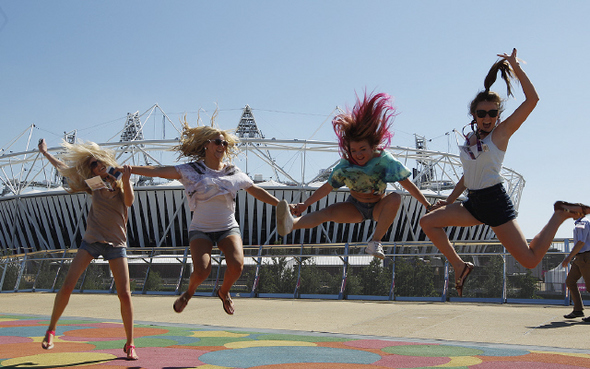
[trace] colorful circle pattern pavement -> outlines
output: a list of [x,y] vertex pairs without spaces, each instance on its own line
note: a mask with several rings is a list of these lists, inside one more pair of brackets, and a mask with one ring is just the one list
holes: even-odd
[[281,332],[257,332],[197,326],[135,325],[135,331],[137,351],[141,359],[131,362],[126,360],[122,348],[125,342],[123,324],[92,320],[62,319],[56,331],[55,348],[51,350],[42,350],[41,343],[48,321],[37,317],[6,315],[0,315],[0,367],[25,368],[54,368],[58,367],[79,368],[190,368],[213,369],[245,368],[266,369],[293,369],[298,368],[317,369],[444,368],[501,369],[505,368],[540,369],[559,369],[590,368],[590,354],[526,350],[519,347],[507,348],[469,344],[436,344],[425,342],[392,340],[340,335],[316,334],[297,334]]

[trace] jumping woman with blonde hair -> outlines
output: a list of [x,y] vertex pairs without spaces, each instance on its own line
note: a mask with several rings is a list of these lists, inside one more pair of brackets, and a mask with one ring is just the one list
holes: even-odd
[[[445,227],[452,226],[468,227],[484,223],[491,226],[497,238],[519,263],[527,268],[534,268],[541,261],[551,244],[560,225],[568,218],[576,218],[590,212],[590,208],[581,204],[573,204],[559,201],[554,204],[554,212],[549,221],[539,234],[528,244],[516,220],[516,211],[502,184],[503,180],[500,174],[504,156],[511,136],[518,130],[535,107],[539,99],[534,87],[521,67],[516,56],[517,52],[514,48],[511,54],[498,54],[499,60],[491,68],[484,82],[484,90],[477,95],[470,104],[471,125],[473,132],[467,135],[465,144],[461,146],[460,158],[463,164],[464,174],[446,200],[439,200],[432,211],[422,217],[420,223],[423,230],[437,248],[444,254],[455,270],[455,288],[462,297],[465,280],[474,268],[474,264],[463,261],[451,244],[445,232]],[[490,90],[499,72],[507,84],[508,96],[512,95],[510,80],[515,77],[520,81],[526,100],[506,119],[501,120],[500,116],[503,111],[503,101],[499,94]],[[467,189],[467,200],[463,202],[454,201]]]
[[[128,360],[138,360],[133,337],[133,307],[131,297],[129,272],[126,253],[128,209],[134,202],[134,192],[130,183],[131,170],[129,166],[123,166],[121,178],[117,179],[106,171],[109,166],[118,167],[113,152],[101,148],[96,143],[90,142],[77,144],[61,143],[66,151],[61,161],[48,152],[45,140],[41,139],[38,146],[40,152],[68,181],[69,193],[85,192],[91,195],[92,203],[88,214],[86,231],[81,244],[68,270],[64,283],[56,295],[49,325],[42,343],[43,349],[53,349],[56,326],[67,305],[77,282],[92,260],[102,255],[108,262],[114,278],[118,297],[120,301],[122,319],[126,336],[126,342],[123,348]],[[92,190],[85,181],[98,175],[105,186]]]
[[223,310],[230,315],[234,313],[234,305],[229,291],[242,273],[244,261],[242,238],[235,216],[235,200],[238,190],[243,189],[258,200],[276,206],[280,201],[262,188],[254,184],[248,176],[229,162],[237,153],[238,138],[227,131],[214,127],[215,113],[211,120],[211,126],[189,127],[185,119],[183,123],[184,128],[179,144],[175,148],[181,158],[189,158],[189,163],[173,166],[132,166],[130,172],[144,176],[179,180],[183,184],[193,216],[189,229],[189,239],[193,268],[187,290],[173,303],[173,309],[178,313],[182,312],[196,291],[197,287],[208,277],[211,271],[211,254],[215,244],[224,253],[227,266],[222,284],[214,293],[223,303]]

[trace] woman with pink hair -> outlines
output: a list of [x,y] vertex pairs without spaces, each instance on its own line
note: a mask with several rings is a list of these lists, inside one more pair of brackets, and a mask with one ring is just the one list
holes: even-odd
[[[372,96],[365,95],[363,99],[358,99],[352,111],[340,114],[333,119],[332,123],[339,142],[339,148],[342,158],[340,162],[333,170],[327,182],[319,188],[304,202],[297,204],[289,204],[283,199],[279,204],[277,210],[277,224],[279,235],[284,236],[296,229],[313,228],[325,222],[332,221],[340,223],[358,223],[368,219],[376,220],[377,224],[371,241],[369,241],[365,251],[382,260],[385,256],[380,242],[387,230],[393,223],[401,202],[401,196],[393,191],[386,195],[387,183],[397,182],[427,208],[431,205],[420,191],[409,178],[411,171],[384,149],[389,146],[392,135],[390,129],[392,120],[395,115],[395,109],[391,104],[391,97],[383,92]],[[333,204],[323,209],[300,216],[309,206],[326,196],[334,189],[346,185],[351,191],[347,201]],[[292,213],[299,217],[294,218]]]

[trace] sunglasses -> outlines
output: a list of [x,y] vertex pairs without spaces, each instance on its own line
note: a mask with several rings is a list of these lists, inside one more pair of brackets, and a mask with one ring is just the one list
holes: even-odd
[[228,142],[228,141],[217,138],[217,139],[212,140],[208,140],[209,142],[213,142],[214,144],[218,146],[223,145],[225,147],[227,147],[229,143]]
[[93,170],[98,166],[98,162],[100,161],[97,160],[95,160],[89,163],[89,165],[90,169]]
[[488,115],[492,118],[494,118],[498,116],[498,110],[496,109],[492,109],[494,110],[485,111],[487,110],[476,110],[476,114],[478,118],[485,118],[487,114]]

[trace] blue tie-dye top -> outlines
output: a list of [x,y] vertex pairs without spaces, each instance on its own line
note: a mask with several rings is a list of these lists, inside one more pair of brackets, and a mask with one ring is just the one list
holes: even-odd
[[410,170],[392,156],[389,152],[381,151],[380,156],[371,159],[368,163],[363,166],[355,165],[345,159],[341,159],[340,163],[334,168],[327,182],[334,188],[339,188],[345,185],[351,190],[362,193],[372,193],[376,195],[380,195],[384,193],[388,183],[397,182],[407,179],[411,174]]

